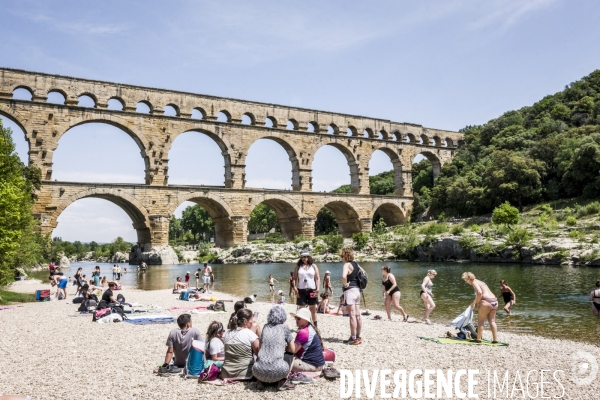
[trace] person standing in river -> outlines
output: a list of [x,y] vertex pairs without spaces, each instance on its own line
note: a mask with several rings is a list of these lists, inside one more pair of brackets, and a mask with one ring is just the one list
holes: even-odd
[[384,303],[388,318],[391,322],[391,306],[392,302],[396,309],[402,313],[403,317],[403,322],[407,322],[409,316],[399,304],[401,294],[394,276],[391,272],[391,268],[388,266],[383,266],[381,270],[383,275],[382,284]]
[[593,314],[597,316],[600,315],[600,280],[596,280],[596,287],[590,294],[589,299],[592,303],[592,310]]
[[307,251],[303,251],[294,272],[294,284],[295,282],[294,292],[297,298],[296,301],[297,306],[302,307],[308,306],[311,313],[313,322],[317,325],[317,309],[320,284],[320,279],[318,267],[313,263],[313,259]]
[[512,289],[508,286],[505,280],[501,280],[500,282],[501,290],[501,294],[505,303],[504,310],[509,316],[511,313],[511,307],[516,304],[516,296]]
[[435,270],[428,270],[427,276],[424,279],[421,286],[420,297],[423,301],[425,308],[424,320],[426,324],[431,324],[429,317],[431,313],[435,308],[436,306],[433,300],[433,296],[432,289],[433,286],[432,279],[436,277],[437,273]]
[[275,282],[280,282],[273,278],[271,274],[270,274],[268,278],[268,281],[270,294],[274,294],[275,293],[275,289],[274,286]]
[[206,263],[205,262],[202,270],[203,284],[204,291],[207,293],[212,293],[209,291],[210,287],[212,270],[212,268]]
[[201,273],[201,269],[199,268],[198,268],[194,275],[195,275],[196,285],[196,290],[200,290],[199,285]]

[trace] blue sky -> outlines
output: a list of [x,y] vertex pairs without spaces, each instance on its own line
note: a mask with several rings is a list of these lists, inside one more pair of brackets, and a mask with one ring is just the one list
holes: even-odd
[[[457,130],[469,124],[480,124],[505,112],[531,104],[600,67],[600,28],[600,7],[596,1],[570,0],[445,0],[421,2],[399,0],[374,2],[354,1],[218,1],[114,1],[92,2],[70,1],[3,1],[0,16],[0,66],[335,111],[421,124],[427,127]],[[120,130],[96,124],[75,128],[62,138],[54,157],[54,178],[62,180],[110,182],[143,182],[143,164],[136,144]],[[109,241],[119,235],[133,241],[136,237],[126,214],[106,200],[86,199],[76,202],[61,215],[55,234],[68,240]],[[216,145],[201,134],[187,133],[178,138],[170,155],[170,183],[223,184],[223,161]],[[248,187],[288,188],[291,182],[291,166],[282,147],[265,139],[252,146],[247,161]],[[313,167],[315,190],[330,190],[349,181],[349,170],[342,154],[327,146],[318,152]],[[372,174],[391,169],[389,159],[378,151],[370,164]],[[15,137],[20,155],[26,158],[27,149],[19,133]]]

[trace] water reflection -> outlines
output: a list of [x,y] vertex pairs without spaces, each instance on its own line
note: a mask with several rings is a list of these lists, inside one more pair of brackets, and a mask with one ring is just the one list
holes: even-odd
[[[411,317],[422,318],[424,309],[419,294],[421,282],[429,269],[435,269],[439,275],[433,280],[436,308],[430,318],[435,321],[446,323],[462,312],[474,298],[473,289],[460,278],[463,271],[471,271],[480,279],[486,282],[493,292],[500,297],[499,281],[504,278],[517,295],[517,302],[510,317],[502,311],[503,303],[501,297],[497,320],[500,331],[504,330],[539,335],[600,343],[600,318],[592,316],[588,296],[600,274],[598,269],[561,266],[535,266],[482,264],[389,262],[385,263],[361,263],[369,276],[369,285],[365,292],[365,300],[369,309],[383,311],[383,302],[381,294],[381,266],[385,264],[391,267],[401,291],[400,303]],[[213,265],[215,279],[214,290],[231,293],[241,298],[257,293],[259,301],[277,300],[269,295],[268,275],[272,274],[277,279],[276,290],[283,290],[287,297],[289,272],[294,270],[295,264],[241,264],[237,265]],[[202,265],[196,264],[152,266],[144,273],[137,273],[133,267],[121,278],[123,284],[146,290],[171,288],[177,276],[184,277],[187,270],[191,272],[191,285],[196,286],[193,274]],[[341,291],[342,263],[325,263],[318,265],[322,276],[327,269],[331,272],[334,294],[331,302],[336,305]],[[95,265],[100,265],[102,276],[112,277],[112,264],[74,263],[67,274],[73,274],[79,266],[89,278]],[[37,278],[47,279],[47,272],[34,273]],[[393,310],[395,320],[401,320],[400,314]],[[293,302],[294,298],[286,297],[286,301]]]

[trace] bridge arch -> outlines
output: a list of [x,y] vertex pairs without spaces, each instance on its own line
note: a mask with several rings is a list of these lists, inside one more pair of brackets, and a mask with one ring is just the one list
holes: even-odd
[[177,201],[171,204],[169,211],[170,215],[174,213],[176,208],[184,202],[189,201],[199,205],[205,209],[209,214],[213,222],[215,229],[215,244],[222,247],[229,247],[237,243],[246,242],[246,237],[245,233],[239,234],[239,230],[236,227],[236,219],[229,205],[221,198],[212,194],[208,190],[205,192],[192,192],[178,196]]
[[375,209],[374,214],[378,214],[383,219],[387,226],[391,226],[400,225],[406,223],[408,219],[407,217],[407,213],[403,211],[401,207],[394,203],[388,202],[384,202]]
[[394,174],[394,194],[400,196],[404,195],[404,189],[403,168],[402,161],[399,155],[392,149],[388,147],[383,146],[375,148],[373,152],[370,157],[369,163],[373,156],[376,151],[380,151],[387,155],[392,163]]
[[[51,233],[54,228],[58,225],[58,218],[66,208],[80,199],[89,198],[98,198],[106,200],[118,206],[129,216],[132,221],[133,227],[137,233],[137,241],[148,250],[153,240],[152,233],[150,227],[150,217],[146,209],[142,203],[135,198],[119,191],[118,189],[102,188],[91,188],[73,194],[60,201],[57,205],[55,210],[51,213],[50,220],[50,231],[45,233]],[[61,188],[60,191],[64,190],[66,188]]]
[[249,208],[252,210],[258,205],[262,203],[268,206],[276,213],[283,237],[289,240],[293,240],[295,237],[303,234],[301,219],[302,213],[301,208],[294,202],[292,200],[281,195],[267,193],[263,196],[259,197],[252,197]]
[[[318,151],[326,146],[330,146],[340,151],[344,156],[346,158],[347,164],[350,170],[350,184],[352,193],[360,193],[360,184],[359,165],[354,155],[350,149],[342,144],[333,142],[334,143],[323,143],[313,151],[311,160],[309,164],[312,168]],[[314,168],[313,173],[314,175]]]
[[[144,162],[145,172],[145,178],[146,184],[151,183],[150,168],[150,160],[146,150],[150,147],[145,137],[136,132],[133,131],[126,126],[114,120],[109,116],[105,117],[101,115],[97,115],[92,119],[88,119],[84,116],[74,119],[70,126],[63,132],[58,132],[52,147],[49,150],[48,158],[52,159],[53,154],[57,149],[60,143],[60,139],[69,131],[76,127],[92,123],[107,124],[115,127],[127,134],[136,144],[140,150],[140,153]],[[44,179],[50,180],[53,176],[47,175]]]
[[[262,140],[269,140],[274,142],[280,145],[288,155],[288,158],[291,164],[291,172],[292,176],[291,183],[293,190],[300,190],[300,163],[297,155],[295,150],[293,146],[285,140],[279,137],[275,136],[268,135],[264,135],[259,137],[250,144],[247,151],[246,158],[244,161],[246,165],[246,172],[248,168],[248,163],[247,161],[250,150],[254,144]],[[246,174],[247,177],[247,171]]]
[[433,176],[435,180],[439,175],[441,170],[441,162],[437,155],[431,151],[426,150],[422,150],[414,154],[413,159],[420,154],[426,158],[431,162],[433,170]]
[[[323,208],[325,208],[334,214],[337,222],[339,231],[341,235],[347,238],[351,237],[355,233],[363,231],[363,224],[357,211],[357,207],[351,202],[343,197],[340,197],[332,201],[327,201],[322,203],[313,218],[316,220],[318,212]],[[365,228],[370,231],[370,226]]]

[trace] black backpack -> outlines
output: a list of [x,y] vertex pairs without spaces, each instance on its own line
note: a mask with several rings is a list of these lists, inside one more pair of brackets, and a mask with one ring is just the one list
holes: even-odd
[[358,268],[357,277],[356,276],[356,281],[360,290],[365,290],[368,284],[368,277],[366,271],[360,267],[357,263],[353,261],[352,264],[353,268]]
[[125,299],[123,295],[122,294],[118,294],[117,297],[117,301],[122,304],[123,303],[125,303]]
[[225,307],[225,303],[221,300],[218,300],[214,305],[214,311],[221,311],[225,312],[226,311]]

